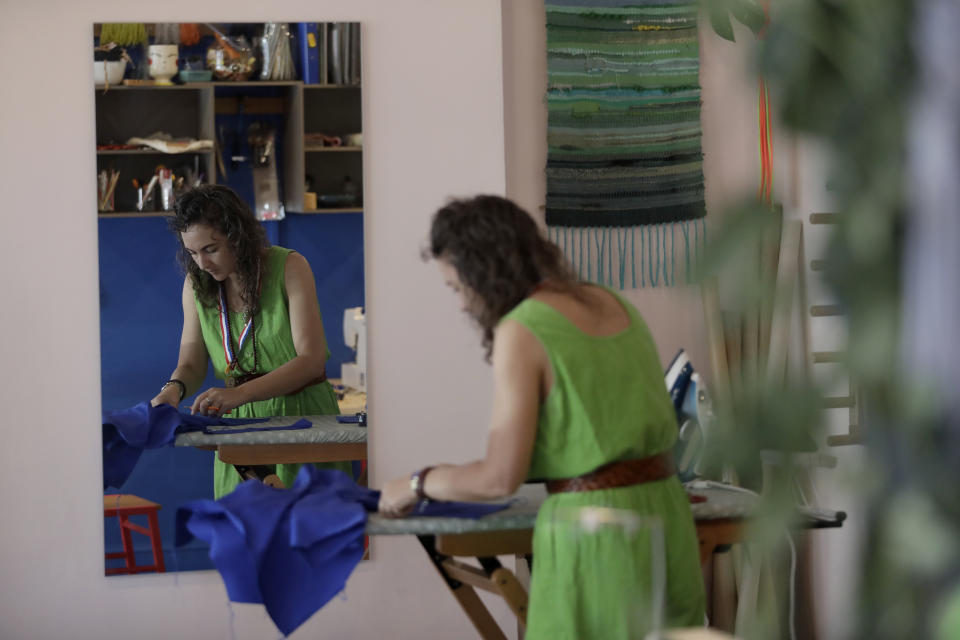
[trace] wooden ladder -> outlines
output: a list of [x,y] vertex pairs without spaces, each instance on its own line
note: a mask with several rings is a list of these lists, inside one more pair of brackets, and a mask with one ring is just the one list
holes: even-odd
[[[824,397],[822,406],[823,410],[847,410],[849,415],[847,433],[826,437],[827,446],[838,446],[862,444],[864,439],[862,406],[859,400],[859,394],[855,379],[850,377],[848,394],[844,396]],[[834,304],[816,304],[809,306],[809,315],[813,318],[841,317],[846,314],[842,306]],[[811,350],[811,365],[843,363],[846,355],[844,351],[823,351]],[[808,217],[811,225],[836,225],[839,218],[836,213],[813,213]],[[821,274],[826,268],[826,261],[821,259],[810,260],[810,270]]]

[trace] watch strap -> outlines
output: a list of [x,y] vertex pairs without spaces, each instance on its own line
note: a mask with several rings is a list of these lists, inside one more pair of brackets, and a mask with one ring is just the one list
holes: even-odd
[[416,472],[411,477],[411,487],[419,499],[424,500],[429,499],[424,490],[425,480],[427,475],[434,467],[432,466],[428,466]]

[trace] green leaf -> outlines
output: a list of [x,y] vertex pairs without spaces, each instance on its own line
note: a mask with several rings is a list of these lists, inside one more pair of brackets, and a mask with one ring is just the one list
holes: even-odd
[[754,0],[734,0],[730,5],[730,12],[736,20],[751,30],[754,34],[758,34],[766,24],[766,17],[763,8]]
[[710,20],[713,28],[717,35],[731,42],[735,42],[735,39],[733,30],[725,3],[711,4],[710,11]]

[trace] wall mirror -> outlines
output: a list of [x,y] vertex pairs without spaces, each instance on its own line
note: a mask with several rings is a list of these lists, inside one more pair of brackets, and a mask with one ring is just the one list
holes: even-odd
[[[362,310],[364,303],[363,250],[363,153],[359,23],[253,23],[95,24],[93,29],[98,199],[102,404],[104,411],[122,410],[153,398],[176,365],[183,319],[181,296],[184,275],[174,261],[178,241],[167,229],[167,219],[176,195],[197,182],[229,185],[256,211],[271,243],[302,253],[312,267],[329,350],[327,373],[339,394],[341,414],[352,414],[365,408],[365,334]],[[132,495],[158,505],[159,542],[167,571],[211,568],[206,547],[200,542],[174,549],[174,516],[177,506],[191,500],[213,497],[214,452],[182,446],[145,450],[123,487],[110,487],[104,494]],[[118,520],[105,510],[105,542],[107,573],[124,571],[126,559],[109,555],[125,553]],[[131,536],[137,566],[155,565],[150,538],[135,531]],[[201,389],[224,384],[209,373]],[[353,462],[354,475],[366,472],[363,463]],[[133,520],[149,530],[148,519]],[[180,406],[189,410],[189,396]]]

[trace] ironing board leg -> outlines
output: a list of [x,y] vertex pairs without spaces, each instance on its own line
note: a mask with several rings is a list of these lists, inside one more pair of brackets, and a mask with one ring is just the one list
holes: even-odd
[[470,585],[452,578],[444,567],[444,562],[448,557],[438,553],[435,548],[435,541],[434,536],[417,536],[440,575],[482,638],[486,640],[507,640],[505,636],[475,591]]

